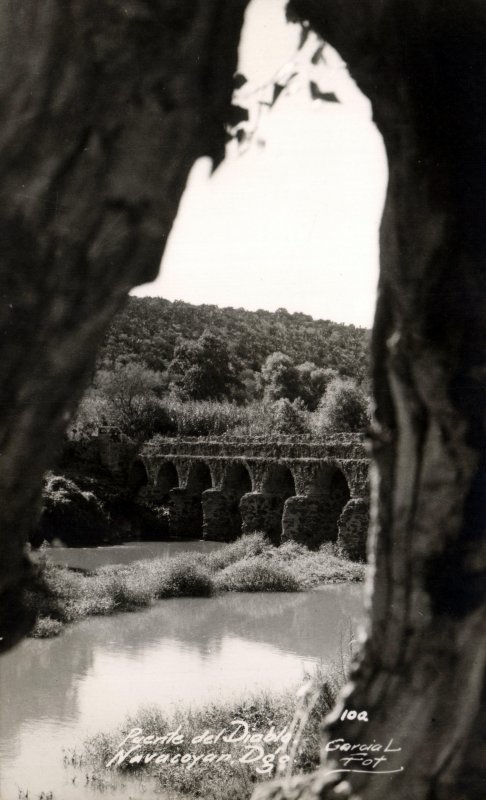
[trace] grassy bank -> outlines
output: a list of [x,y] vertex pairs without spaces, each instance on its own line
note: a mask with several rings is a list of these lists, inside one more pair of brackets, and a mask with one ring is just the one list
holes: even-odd
[[39,579],[37,588],[28,593],[27,601],[38,613],[38,620],[32,635],[40,638],[58,635],[65,624],[93,615],[104,615],[124,611],[131,611],[149,606],[156,600],[177,597],[208,597],[215,593],[230,591],[248,592],[277,591],[289,592],[306,590],[322,584],[362,580],[365,566],[341,558],[332,545],[326,545],[318,551],[312,551],[293,542],[288,542],[277,548],[269,543],[262,534],[257,533],[243,538],[208,555],[182,554],[173,558],[144,560],[127,565],[114,565],[101,568],[89,575],[52,564],[45,557],[39,565]]
[[[169,716],[157,708],[141,710],[113,732],[99,734],[87,741],[82,752],[70,752],[66,766],[73,766],[101,785],[122,782],[128,775],[155,779],[157,788],[165,798],[167,790],[173,798],[183,797],[189,800],[204,797],[213,800],[249,800],[256,782],[270,779],[277,774],[292,774],[314,770],[319,762],[319,727],[323,717],[329,712],[346,677],[346,662],[341,660],[325,671],[321,668],[298,693],[294,690],[277,693],[262,692],[240,700],[213,703],[197,710],[180,710]],[[124,754],[139,741],[139,737],[151,737],[147,743],[143,743],[125,759]],[[251,742],[242,738],[246,732],[264,740]],[[172,732],[178,732],[174,741],[162,741]]]

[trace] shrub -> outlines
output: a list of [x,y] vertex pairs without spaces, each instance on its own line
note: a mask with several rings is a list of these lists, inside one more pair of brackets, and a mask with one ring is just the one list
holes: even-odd
[[72,480],[62,477],[49,474],[46,479],[43,494],[43,506],[37,530],[34,537],[37,542],[51,541],[55,538],[59,538],[67,544],[73,545],[80,544],[98,543],[108,534],[110,521],[100,502],[91,491],[82,491]]
[[339,374],[335,369],[329,368],[319,368],[312,362],[305,362],[296,367],[299,373],[300,389],[299,394],[307,409],[311,411],[315,411],[331,380],[339,376]]
[[140,578],[143,577],[128,571],[125,573],[117,573],[107,585],[108,592],[112,599],[114,611],[128,611],[147,606],[151,604],[153,597],[150,585]]
[[144,397],[140,397],[137,404],[136,414],[129,422],[121,426],[122,431],[135,440],[144,441],[158,434],[166,436],[171,435],[177,432],[177,423],[169,408],[160,400],[154,396],[149,395]]
[[293,540],[290,540],[283,543],[276,552],[280,560],[285,561],[293,561],[297,558],[309,555],[309,549],[304,545]]
[[157,598],[176,597],[207,597],[213,593],[213,583],[208,571],[196,556],[182,556],[168,560],[166,569],[161,572],[162,579],[157,591]]
[[293,542],[289,542],[279,547],[274,557],[289,569],[302,590],[309,589],[320,585],[347,582],[363,581],[365,566],[361,563],[352,562],[340,556],[334,543],[325,543],[317,552],[311,551],[304,547]]
[[58,636],[64,627],[61,621],[47,617],[40,617],[37,621],[30,635],[34,638],[50,638]]
[[234,563],[243,560],[256,556],[269,553],[274,548],[264,534],[259,532],[243,536],[234,542],[206,556],[206,563],[211,571],[221,570]]
[[316,426],[317,432],[356,432],[361,431],[367,427],[369,421],[368,406],[368,401],[365,394],[356,384],[354,380],[350,379],[335,378],[330,382],[316,414]]
[[222,591],[260,592],[299,591],[300,585],[291,573],[283,566],[269,562],[262,556],[256,556],[246,560],[231,564],[219,573],[214,579],[216,588]]
[[120,422],[119,415],[107,395],[101,390],[94,386],[90,386],[83,397],[77,409],[75,418],[68,429],[68,435],[72,436],[81,434],[83,436],[88,437],[96,434],[100,426],[107,425],[112,425],[118,427]]
[[263,365],[261,371],[262,378],[264,385],[264,395],[266,400],[270,402],[274,402],[282,398],[286,398],[292,401],[298,397],[300,392],[300,376],[298,371],[291,358],[286,354],[279,352],[275,352],[268,356]]
[[272,427],[275,432],[286,435],[300,435],[309,432],[308,415],[305,410],[303,403],[300,399],[295,400],[292,402],[286,398],[282,398],[272,405],[272,412],[273,422]]

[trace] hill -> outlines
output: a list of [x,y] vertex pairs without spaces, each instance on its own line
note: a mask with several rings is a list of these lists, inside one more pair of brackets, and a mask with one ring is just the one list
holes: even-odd
[[182,301],[171,302],[162,298],[145,298],[129,297],[126,306],[114,319],[98,357],[98,369],[112,370],[119,365],[136,363],[158,372],[164,372],[173,358],[174,348],[183,340],[197,339],[205,329],[210,329],[223,338],[230,351],[235,371],[249,370],[259,372],[266,358],[272,353],[278,351],[287,354],[296,365],[311,361],[318,367],[333,368],[342,375],[352,377],[360,382],[367,377],[369,333],[367,329],[325,320],[314,320],[311,316],[301,313],[290,313],[285,309],[279,309],[275,312],[260,310],[254,312],[239,308],[221,308],[211,305],[196,306]]

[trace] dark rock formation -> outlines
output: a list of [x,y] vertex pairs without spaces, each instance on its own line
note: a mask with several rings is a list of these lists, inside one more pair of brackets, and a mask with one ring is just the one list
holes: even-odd
[[75,0],[71,4],[48,0],[41,3],[1,3],[0,94],[0,149],[1,153],[0,210],[2,233],[0,240],[0,497],[0,649],[11,647],[32,623],[32,615],[23,611],[22,594],[31,572],[22,551],[38,512],[43,473],[51,466],[63,432],[88,379],[97,348],[112,317],[132,286],[155,277],[190,169],[198,157],[209,156],[216,164],[224,154],[225,120],[229,118],[239,36],[247,0],[168,1]]

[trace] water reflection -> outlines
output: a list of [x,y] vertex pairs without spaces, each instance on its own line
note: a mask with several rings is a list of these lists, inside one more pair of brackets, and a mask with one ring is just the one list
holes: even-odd
[[42,791],[54,791],[54,797],[68,800],[89,796],[89,787],[72,785],[72,775],[62,767],[63,748],[76,747],[88,733],[111,729],[144,704],[168,708],[182,704],[195,705],[264,688],[276,690],[296,683],[323,658],[330,659],[340,647],[342,636],[349,639],[350,619],[355,624],[362,614],[361,587],[345,585],[302,594],[232,594],[206,599],[183,598],[163,601],[148,611],[86,620],[67,629],[60,638],[45,641],[26,640],[3,658],[0,679],[0,770],[0,795],[3,800],[17,800],[19,786],[36,796]]
[[42,551],[33,551],[32,556],[37,559],[41,553],[45,554],[50,561],[61,565],[90,570],[110,564],[127,564],[137,560],[156,558],[168,558],[173,557],[183,552],[202,553],[210,553],[221,548],[224,543],[199,540],[194,541],[150,542],[135,542],[127,544],[96,547],[77,548],[60,546],[56,547],[50,547]]

